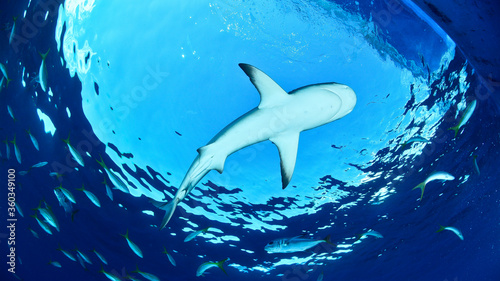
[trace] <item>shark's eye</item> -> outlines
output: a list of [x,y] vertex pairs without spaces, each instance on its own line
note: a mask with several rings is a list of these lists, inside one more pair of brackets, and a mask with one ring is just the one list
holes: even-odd
[[269,242],[269,245],[271,245],[275,242],[271,241],[273,242]]

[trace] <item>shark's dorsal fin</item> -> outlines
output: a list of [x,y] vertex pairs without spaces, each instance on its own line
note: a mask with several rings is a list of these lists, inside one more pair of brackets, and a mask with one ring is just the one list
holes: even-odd
[[253,66],[248,64],[240,63],[239,66],[247,75],[260,94],[261,101],[258,107],[260,109],[268,107],[272,107],[276,105],[281,104],[283,100],[287,99],[289,97],[288,93],[283,90],[279,85],[266,74],[257,68]]
[[296,161],[298,146],[300,132],[288,132],[279,135],[270,139],[277,147],[279,151],[281,162],[282,188],[285,189],[291,180],[293,174]]

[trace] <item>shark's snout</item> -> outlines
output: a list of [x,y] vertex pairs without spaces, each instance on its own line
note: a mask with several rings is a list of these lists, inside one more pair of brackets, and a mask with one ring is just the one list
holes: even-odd
[[341,84],[334,84],[329,86],[327,90],[331,92],[336,95],[336,99],[340,99],[341,104],[339,109],[337,113],[328,121],[330,122],[341,118],[350,113],[354,108],[356,104],[357,100],[356,94],[349,86]]
[[342,106],[345,111],[345,115],[351,112],[354,108],[356,104],[357,100],[357,98],[355,92],[348,86],[344,85],[343,84],[338,92],[339,95],[342,100]]

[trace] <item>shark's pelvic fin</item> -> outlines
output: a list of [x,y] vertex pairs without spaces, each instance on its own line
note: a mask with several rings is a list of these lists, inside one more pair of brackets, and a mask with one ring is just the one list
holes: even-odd
[[247,75],[260,94],[261,101],[258,107],[260,109],[268,107],[272,107],[278,104],[282,104],[284,99],[285,100],[289,97],[288,93],[283,90],[279,85],[266,74],[257,68],[248,64],[239,63],[239,66]]
[[200,154],[200,161],[208,161],[209,169],[213,169],[221,173],[223,172],[226,157],[222,156],[222,157],[217,154],[210,151],[212,149],[212,144],[210,144],[205,146],[198,148],[197,152]]
[[282,188],[285,189],[291,180],[296,162],[297,151],[298,149],[299,136],[300,132],[288,132],[279,135],[270,139],[277,147],[279,151],[281,162]]

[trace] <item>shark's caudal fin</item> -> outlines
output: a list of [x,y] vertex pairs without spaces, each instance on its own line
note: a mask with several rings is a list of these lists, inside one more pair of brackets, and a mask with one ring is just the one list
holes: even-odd
[[412,189],[413,190],[418,189],[416,188],[420,188],[421,190],[421,195],[420,200],[422,200],[425,188],[426,183],[424,182],[422,182]]
[[165,214],[162,220],[159,230],[162,230],[167,224],[171,218],[174,212],[177,205],[176,203],[176,199],[175,198],[169,202],[161,202],[151,199],[150,200],[151,203],[156,207],[162,210],[165,210]]

